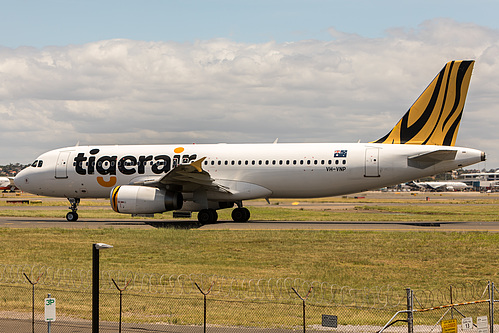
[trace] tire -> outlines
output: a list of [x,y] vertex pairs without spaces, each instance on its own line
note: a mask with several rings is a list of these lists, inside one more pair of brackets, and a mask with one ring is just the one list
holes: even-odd
[[201,224],[205,224],[216,223],[218,219],[218,213],[213,209],[202,209],[198,214],[198,220]]
[[78,220],[78,214],[75,212],[68,212],[66,215],[66,217],[67,221],[72,222],[74,222]]
[[246,208],[237,208],[233,210],[231,215],[234,222],[246,222],[248,221],[250,217],[250,213],[248,209]]

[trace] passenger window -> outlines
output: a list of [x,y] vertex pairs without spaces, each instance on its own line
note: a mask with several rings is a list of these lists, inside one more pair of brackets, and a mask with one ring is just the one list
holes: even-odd
[[339,164],[339,160],[335,160],[335,164]]
[[346,164],[346,160],[342,160],[344,161],[341,163]]

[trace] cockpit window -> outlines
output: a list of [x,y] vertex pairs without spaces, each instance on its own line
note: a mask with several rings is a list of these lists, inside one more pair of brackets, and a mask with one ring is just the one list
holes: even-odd
[[36,167],[38,162],[38,160],[35,160],[31,165],[32,167]]
[[38,163],[38,167],[42,167],[43,163],[43,160],[39,160]]

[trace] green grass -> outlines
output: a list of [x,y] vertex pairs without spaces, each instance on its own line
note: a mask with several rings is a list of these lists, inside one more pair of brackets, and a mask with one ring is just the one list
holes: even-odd
[[[274,230],[249,230],[245,231],[152,229],[148,230],[120,229],[24,229],[0,228],[0,264],[15,265],[39,265],[70,269],[91,271],[91,244],[98,242],[112,244],[115,248],[101,252],[101,270],[117,270],[171,275],[188,274],[205,274],[248,279],[297,278],[309,281],[320,281],[359,289],[391,286],[399,296],[404,288],[448,290],[449,285],[459,286],[465,283],[490,280],[498,283],[499,233],[478,232],[350,231]],[[337,204],[350,204],[347,208],[329,210],[282,207],[291,204],[292,200],[282,200],[271,205],[250,207],[253,219],[272,221],[294,220],[385,221],[498,221],[499,201],[494,198],[481,197],[476,199],[450,200],[442,196],[434,196],[428,203],[423,196],[404,200],[383,198],[379,199],[329,198],[321,200],[306,200],[307,203],[328,201]],[[218,299],[210,301],[210,323],[225,325],[259,326],[270,327],[276,323],[299,325],[300,306],[291,314],[287,313],[290,304],[253,304],[266,316],[258,317],[246,311],[254,305]],[[159,307],[152,295],[136,295],[126,308],[125,320],[132,322],[159,321],[181,324],[201,324],[201,298],[194,295],[176,300],[164,299],[165,306]],[[43,199],[35,211],[30,206],[19,206],[3,203],[0,216],[38,216],[63,218],[67,211],[67,202],[59,200],[50,201]],[[76,297],[71,291],[51,290],[57,293],[59,312],[77,318],[88,318],[90,302],[86,293],[78,293]],[[367,323],[381,325],[394,313],[390,310],[381,318],[379,313],[361,309],[339,308],[334,310],[344,324]],[[82,220],[96,218],[131,218],[112,212],[106,199],[99,202],[90,201],[78,211]],[[10,294],[4,297],[2,308],[24,312],[31,308],[24,288],[21,295]],[[102,304],[111,311],[101,315],[104,320],[116,320],[118,311],[115,292],[102,296]],[[306,321],[314,324],[325,310],[318,308],[317,313]],[[220,220],[230,220],[230,210],[219,211]],[[159,214],[154,218],[171,219],[172,213]],[[174,303],[170,313],[163,311]],[[77,311],[73,304],[83,304]],[[308,306],[309,311],[314,311],[314,306]],[[433,323],[440,319],[431,317]]]
[[272,278],[292,277],[306,280],[323,281],[360,288],[365,287],[393,285],[417,288],[443,288],[449,285],[479,280],[496,280],[499,272],[494,264],[499,258],[499,234],[471,232],[465,233],[393,232],[314,231],[215,231],[159,229],[155,230],[108,229],[92,230],[35,229],[0,229],[0,255],[2,264],[34,264],[91,270],[91,244],[98,242],[112,244],[114,248],[103,252],[101,257],[103,269],[132,271],[140,273],[177,274],[203,273],[248,278]]
[[[359,205],[352,209],[336,210],[292,209],[275,206],[263,207],[250,207],[252,220],[273,221],[393,221],[422,221],[426,222],[443,221],[457,222],[466,221],[478,221],[482,222],[493,221],[499,221],[499,205],[491,204],[458,205],[452,204],[430,205],[416,204],[410,205],[397,205],[389,206],[375,205],[371,206]],[[20,206],[16,209],[0,209],[0,216],[19,217],[44,217],[63,218],[68,210],[50,208],[28,209]],[[92,208],[84,207],[78,211],[81,220],[101,218],[108,219],[130,219],[130,215],[116,213],[109,208]],[[231,221],[231,210],[219,210],[219,221]],[[156,214],[154,219],[172,219],[172,211],[161,214]]]

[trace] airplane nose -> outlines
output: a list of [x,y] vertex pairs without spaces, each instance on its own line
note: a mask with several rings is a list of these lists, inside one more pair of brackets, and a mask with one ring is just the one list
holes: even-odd
[[17,174],[14,178],[14,183],[19,189],[23,190],[23,187],[25,187],[25,185],[29,184],[29,178],[25,171],[23,170]]

